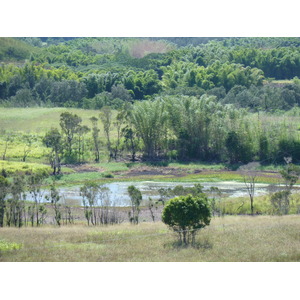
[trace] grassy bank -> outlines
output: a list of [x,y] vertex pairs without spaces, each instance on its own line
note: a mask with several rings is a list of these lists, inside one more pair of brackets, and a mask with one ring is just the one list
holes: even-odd
[[[12,131],[17,131],[32,132],[42,134],[53,127],[59,128],[60,114],[67,111],[71,113],[76,114],[82,118],[83,125],[91,125],[89,118],[94,117],[92,116],[99,117],[99,110],[87,110],[72,108],[61,108],[57,107],[53,108],[45,108],[33,107],[31,108],[0,108],[0,127]],[[101,129],[101,122],[100,129]]]
[[0,240],[20,246],[0,252],[0,261],[129,261],[213,261],[217,262],[226,261],[300,261],[300,218],[296,215],[279,217],[261,216],[252,217],[248,216],[229,216],[213,219],[211,225],[201,231],[197,238],[196,247],[183,248],[176,245],[174,234],[161,222],[151,223],[143,223],[136,226],[125,224],[103,227],[89,227],[82,225],[67,226],[60,228],[52,227],[30,228],[0,228]]

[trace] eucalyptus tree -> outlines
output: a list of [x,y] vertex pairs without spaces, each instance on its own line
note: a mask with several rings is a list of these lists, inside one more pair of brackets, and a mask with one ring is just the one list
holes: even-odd
[[243,180],[250,198],[250,206],[251,214],[253,217],[254,213],[254,202],[255,186],[258,174],[256,170],[260,165],[259,163],[253,162],[252,162],[239,168],[243,177]]
[[152,198],[150,196],[148,199],[148,208],[150,212],[151,216],[153,222],[155,222],[155,215],[153,209],[155,207],[157,211],[158,206],[157,208],[157,202],[154,202]]
[[42,224],[42,214],[39,213],[43,211],[43,207],[41,204],[42,201],[44,196],[44,192],[45,192],[42,188],[45,183],[46,178],[49,176],[47,172],[39,171],[34,174],[30,175],[27,179],[27,182],[28,190],[33,199],[34,203],[31,210],[32,214],[32,218],[31,216],[32,222],[31,221],[33,227],[34,219],[35,219],[36,225],[38,226]]
[[84,125],[79,125],[78,128],[77,133],[78,131],[78,148],[77,152],[78,160],[79,163],[83,161],[84,161],[85,147],[85,137],[88,132],[89,134],[90,129],[88,126]]
[[12,198],[7,200],[6,213],[6,222],[8,226],[22,227],[24,225],[25,209],[25,202],[24,202],[26,197],[25,190],[25,180],[24,176],[19,175],[15,175],[17,176],[14,176],[11,184],[10,185],[10,193],[12,197],[10,197]]
[[95,157],[95,161],[97,164],[100,160],[100,145],[99,134],[100,130],[98,127],[98,118],[94,117],[91,117],[90,120],[92,123],[92,132],[93,144],[93,148]]
[[93,225],[97,225],[97,216],[96,207],[98,204],[98,195],[100,186],[97,184],[93,182],[86,182],[80,189],[80,196],[81,194],[83,200],[84,212],[84,213],[89,226],[90,222]]
[[63,147],[62,138],[60,133],[58,129],[54,128],[50,128],[52,129],[46,133],[43,139],[43,143],[47,146],[45,147],[51,148],[50,158],[50,162],[51,166],[53,169],[53,175],[57,175],[60,174],[61,170],[61,156],[63,151]]
[[8,148],[11,143],[13,143],[15,136],[13,133],[7,132],[4,130],[2,131],[4,135],[4,147],[2,155],[2,160],[6,160],[6,156]]
[[53,181],[53,182],[50,186],[50,194],[45,196],[46,200],[51,202],[54,212],[54,218],[55,222],[59,227],[61,224],[62,215],[61,210],[61,205],[59,202],[61,198],[60,194],[55,185],[55,181]]
[[107,149],[109,153],[109,159],[111,159],[113,155],[110,137],[110,134],[112,122],[112,110],[107,106],[102,107],[102,108],[99,116],[103,124],[105,136],[106,136],[107,144]]
[[140,140],[138,135],[136,131],[128,125],[123,128],[122,129],[122,134],[124,137],[124,142],[125,146],[129,151],[130,149],[131,157],[131,161],[136,161],[136,155],[137,151],[139,148]]
[[117,138],[114,143],[112,149],[114,159],[116,160],[119,152],[120,148],[121,139],[123,134],[123,130],[126,120],[126,111],[124,110],[120,110],[117,115],[115,121],[114,123],[113,121],[113,126],[114,126],[117,132]]
[[139,149],[140,143],[140,138],[136,130],[131,122],[131,113],[133,108],[132,104],[127,102],[123,105],[122,110],[120,113],[120,115],[122,122],[122,126],[120,134],[123,138],[124,143],[123,145],[123,149],[129,150],[131,155],[131,161],[135,162],[136,158],[136,154]]
[[86,182],[80,189],[80,194],[82,198],[83,202],[84,210],[84,214],[87,221],[88,225],[92,224],[93,225],[103,225],[119,223],[122,221],[117,211],[113,202],[111,201],[109,188],[108,188],[103,185],[98,184],[94,182]]
[[98,192],[98,197],[99,203],[96,203],[99,205],[98,212],[98,223],[106,225],[110,223],[111,224],[118,223],[115,212],[115,208],[113,204],[110,199],[110,192],[109,188],[102,185],[99,185]]
[[132,186],[129,186],[127,190],[131,201],[131,213],[129,214],[130,218],[130,222],[134,224],[138,224],[139,220],[140,206],[142,200],[142,196],[141,191],[137,188],[135,186],[131,185]]
[[0,227],[3,227],[4,223],[5,210],[5,206],[6,196],[8,195],[9,191],[9,181],[4,177],[0,175]]
[[25,162],[27,157],[32,150],[33,143],[36,139],[35,136],[34,136],[30,134],[27,134],[23,136],[22,139],[24,143],[23,152],[22,161]]
[[71,162],[74,161],[74,155],[73,146],[75,141],[75,137],[81,127],[82,118],[77,115],[69,112],[65,112],[60,115],[60,125],[65,139],[66,151],[65,156],[67,161]]

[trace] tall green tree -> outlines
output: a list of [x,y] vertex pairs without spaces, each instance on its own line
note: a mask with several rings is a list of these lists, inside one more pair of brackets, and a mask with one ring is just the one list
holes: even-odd
[[109,154],[109,158],[110,160],[113,156],[113,153],[111,143],[110,134],[112,122],[112,111],[109,106],[104,106],[101,110],[100,115],[99,115],[102,122],[103,123],[104,131],[107,143],[107,149]]
[[66,161],[71,162],[77,161],[76,160],[73,147],[75,141],[75,137],[78,132],[79,131],[82,120],[77,114],[73,114],[69,112],[65,112],[60,115],[60,124],[65,140],[65,144],[66,150],[65,155]]
[[25,209],[25,200],[26,196],[25,191],[26,184],[24,176],[20,175],[15,175],[13,178],[12,182],[10,185],[10,192],[12,196],[7,202],[6,211],[6,221],[8,226],[22,227],[24,225]]
[[57,128],[51,128],[51,130],[46,133],[43,139],[43,142],[46,147],[51,148],[50,158],[50,162],[51,166],[53,169],[53,175],[57,175],[60,174],[61,170],[61,157],[63,150],[63,145],[61,135]]
[[43,205],[41,205],[41,203],[43,199],[44,193],[43,186],[45,183],[46,178],[50,175],[46,173],[48,172],[39,171],[31,175],[27,178],[27,184],[28,190],[33,199],[34,203],[32,207],[32,211],[33,215],[32,220],[33,221],[34,221],[34,217],[35,215],[35,220],[36,226],[38,226],[42,224],[42,213],[40,216],[40,212],[43,211]]
[[142,195],[139,189],[132,185],[128,187],[128,192],[131,202],[131,212],[130,219],[131,223],[136,224],[140,223],[139,222],[140,205],[142,200]]
[[98,163],[100,160],[100,145],[99,134],[100,130],[98,127],[98,118],[94,117],[91,117],[90,120],[92,123],[92,128],[93,146],[95,158],[95,162]]
[[45,196],[46,200],[50,202],[54,211],[54,219],[55,223],[59,226],[61,226],[61,220],[62,216],[61,209],[61,205],[59,202],[61,197],[58,190],[57,189],[55,183],[55,181],[54,180],[50,186],[50,194]]

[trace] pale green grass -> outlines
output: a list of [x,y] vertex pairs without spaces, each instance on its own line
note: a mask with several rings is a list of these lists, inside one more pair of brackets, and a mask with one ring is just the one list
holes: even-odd
[[293,80],[289,80],[285,79],[286,80],[273,80],[272,83],[287,84],[292,84],[293,82]]
[[[6,158],[8,159],[21,160],[24,155],[24,150],[26,150],[27,152],[28,146],[21,140],[22,136],[22,133],[18,132],[16,136],[12,142],[8,143],[6,153]],[[25,159],[33,162],[40,161],[46,162],[47,161],[47,157],[46,157],[50,151],[50,150],[43,145],[41,140],[40,137],[35,141],[34,141],[30,147],[30,151]],[[2,158],[5,148],[5,138],[2,136],[0,136],[0,154]]]
[[280,217],[276,216],[236,216],[213,218],[211,224],[198,234],[195,247],[179,247],[176,243],[176,237],[162,222],[150,223],[142,223],[136,226],[128,224],[100,227],[90,227],[82,225],[67,226],[59,228],[50,226],[38,228],[0,228],[0,239],[10,243],[23,244],[20,250],[6,251],[0,256],[0,261],[115,261],[142,261],[146,262],[157,261],[172,261],[176,262],[195,261],[209,261],[213,262],[234,261],[300,261],[300,219],[298,215]]
[[[51,174],[52,168],[48,165],[43,164],[26,162],[6,161],[0,160],[0,170],[5,169],[9,174],[18,173],[24,174],[29,175],[27,174],[32,174],[38,171],[45,171]],[[67,173],[72,173],[74,172],[71,168],[63,167],[62,168],[62,172]]]
[[[236,172],[232,171],[223,171],[221,172],[215,171],[211,173],[207,173],[203,172],[204,173],[191,174],[181,177],[171,177],[161,176],[160,180],[162,181],[166,181],[191,182],[212,182],[227,181],[231,181],[244,182],[243,176],[240,174]],[[272,177],[268,177],[269,174],[260,173],[256,178],[256,182],[259,183],[272,183],[277,184],[278,182],[278,178]]]
[[0,160],[0,168],[1,170],[4,169],[9,173],[13,173],[17,172],[27,174],[36,172],[38,170],[44,170],[48,172],[51,172],[51,168],[48,166],[43,164],[33,163],[22,162],[6,161]]
[[[82,124],[91,128],[91,123],[90,118],[94,116],[99,119],[98,125],[100,130],[100,140],[103,145],[103,151],[106,151],[105,148],[106,141],[104,137],[104,132],[103,125],[99,117],[100,110],[88,110],[68,108],[0,108],[0,126],[1,130],[0,137],[0,155],[3,155],[5,144],[5,132],[13,136],[13,140],[10,144],[9,142],[6,156],[11,159],[18,160],[22,158],[25,146],[25,144],[22,138],[24,134],[30,133],[36,137],[36,141],[34,142],[27,159],[33,162],[38,160],[46,162],[46,156],[49,151],[42,143],[42,138],[48,130],[50,130],[52,127],[60,129],[60,124],[59,126],[61,112],[70,112],[76,114],[82,118]],[[116,138],[117,134],[116,129],[112,125],[110,134],[112,140]],[[115,116],[117,111],[113,111],[113,119]],[[91,131],[87,136],[91,139]]]
[[[60,114],[64,112],[70,112],[76,114],[82,118],[82,124],[91,127],[91,122],[89,119],[94,116],[99,119],[99,110],[87,110],[72,108],[59,108],[0,108],[0,128],[4,129],[8,131],[14,131],[31,132],[41,134],[43,134],[51,128],[51,127],[60,128],[59,122],[60,118]],[[102,133],[103,133],[103,127],[101,121],[99,121],[99,126]],[[117,113],[114,111],[113,116]]]
[[[241,197],[229,198],[221,200],[221,202],[217,202],[217,206],[226,214],[251,214],[250,204],[250,200],[249,196],[245,197]],[[263,214],[272,215],[276,213],[270,201],[270,195],[266,195],[262,196],[254,196],[254,214]],[[297,193],[293,193],[290,198],[290,205],[289,214],[298,214],[300,211],[300,195]]]
[[62,185],[75,185],[82,184],[87,181],[96,181],[103,180],[104,177],[103,176],[104,173],[100,172],[85,172],[81,173],[77,173],[65,174],[61,176],[58,177],[57,184]]
[[177,162],[175,163],[169,163],[168,166],[170,167],[187,169],[195,170],[193,169],[212,170],[218,170],[225,169],[226,165],[221,163],[217,164],[212,163],[200,162],[191,162],[185,163],[181,162]]

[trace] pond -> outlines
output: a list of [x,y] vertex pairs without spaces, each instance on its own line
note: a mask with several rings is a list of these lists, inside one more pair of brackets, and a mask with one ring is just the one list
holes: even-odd
[[[182,185],[184,187],[191,187],[200,182],[191,182],[187,183],[177,182],[165,182],[143,181],[141,182],[117,182],[109,183],[102,185],[109,189],[110,201],[115,206],[130,206],[130,199],[127,192],[128,186],[133,185],[141,191],[143,196],[143,204],[145,204],[149,197],[155,200],[159,198],[158,190],[161,188],[173,188],[178,185]],[[203,191],[206,192],[212,187],[218,187],[224,197],[234,197],[249,196],[245,184],[240,182],[227,181],[225,182],[210,182],[206,183],[201,182],[201,185],[204,187]],[[82,205],[82,198],[79,193],[80,187],[76,186],[71,187],[65,187],[59,188],[61,199],[61,203],[69,205]],[[262,184],[256,183],[255,196],[258,196],[266,194],[275,189],[274,185]],[[26,200],[32,200],[29,194]],[[48,194],[47,190],[44,195]]]

